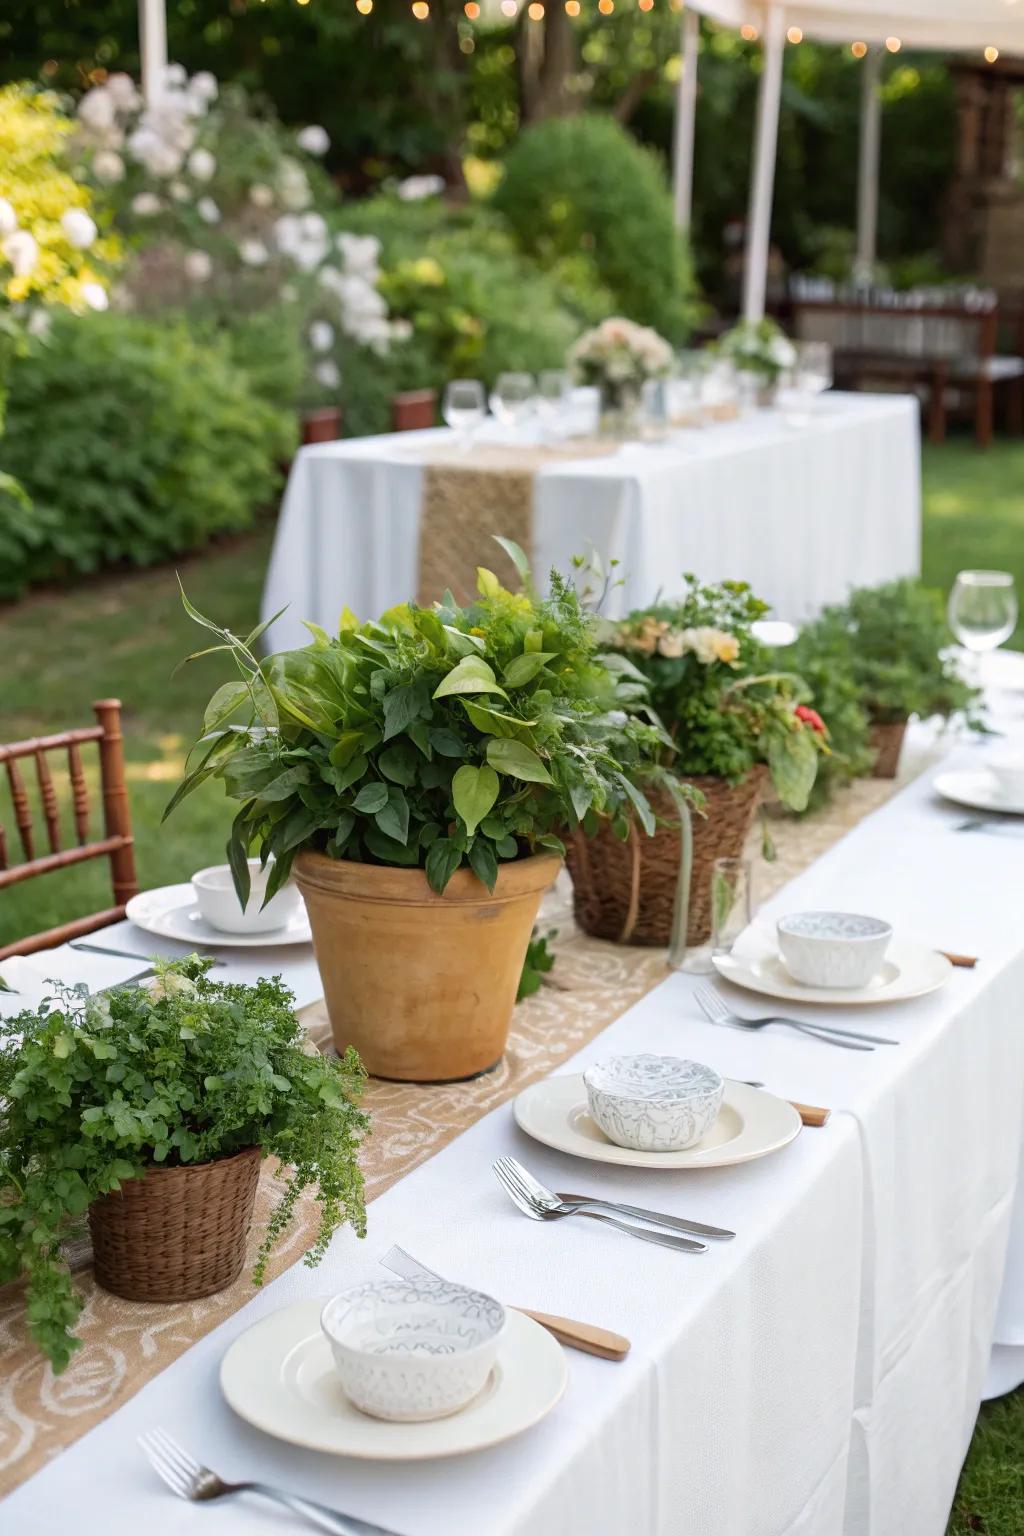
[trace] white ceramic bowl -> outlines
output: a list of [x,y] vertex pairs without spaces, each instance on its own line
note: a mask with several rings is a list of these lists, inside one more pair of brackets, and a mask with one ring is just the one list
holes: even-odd
[[301,899],[298,889],[289,881],[264,908],[262,903],[273,864],[272,858],[265,869],[261,869],[259,860],[251,859],[249,865],[251,887],[247,905],[243,911],[234,887],[230,867],[225,864],[201,870],[192,876],[192,883],[203,918],[212,926],[222,931],[237,934],[255,934],[283,928],[298,911]]
[[708,1133],[718,1116],[724,1092],[724,1080],[709,1066],[682,1058],[649,1054],[613,1057],[587,1068],[583,1075],[591,1115],[606,1136],[616,1145],[644,1152],[676,1151],[695,1146]]
[[995,781],[999,794],[1014,803],[1024,803],[1024,753],[1007,751],[995,754],[986,760],[985,766]]
[[506,1322],[503,1306],[488,1295],[445,1281],[392,1279],[361,1284],[332,1298],[323,1309],[320,1324],[329,1342],[345,1394],[356,1407],[375,1418],[404,1422],[424,1421],[447,1416],[461,1409],[482,1390],[494,1365],[499,1339]]
[[880,968],[892,937],[892,925],[878,918],[841,912],[813,911],[786,916],[777,922],[778,941],[784,965],[797,982],[820,988],[853,989],[867,986]]

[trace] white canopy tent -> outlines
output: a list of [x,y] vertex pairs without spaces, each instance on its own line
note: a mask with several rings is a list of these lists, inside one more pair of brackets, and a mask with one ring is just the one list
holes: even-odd
[[764,64],[759,90],[746,236],[743,307],[744,318],[757,321],[764,313],[783,53],[787,40],[798,44],[803,38],[864,45],[858,192],[858,266],[869,269],[875,258],[880,136],[879,78],[883,51],[897,52],[903,47],[949,52],[975,52],[993,60],[999,52],[1024,54],[1024,4],[1013,0],[686,0],[682,32],[682,64],[677,101],[674,178],[676,219],[682,229],[690,223],[697,73],[698,14],[762,40]]

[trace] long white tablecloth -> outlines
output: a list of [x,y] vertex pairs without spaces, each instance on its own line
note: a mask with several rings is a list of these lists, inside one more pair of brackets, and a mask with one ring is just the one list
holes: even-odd
[[[1013,1211],[1024,1114],[1024,926],[1021,922],[1021,847],[1010,837],[957,833],[963,813],[933,796],[926,773],[794,881],[762,914],[829,905],[878,912],[928,944],[978,954],[977,969],[956,971],[940,993],[895,1007],[843,1010],[843,1022],[896,1036],[901,1045],[855,1055],[781,1029],[752,1036],[707,1025],[693,1003],[694,978],[674,974],[567,1064],[566,1071],[616,1050],[650,1049],[691,1055],[792,1098],[834,1106],[832,1120],[761,1163],[673,1176],[580,1163],[528,1141],[502,1106],[373,1203],[367,1242],[339,1233],[318,1272],[297,1265],[0,1506],[3,1536],[65,1536],[71,1519],[84,1536],[190,1533],[215,1519],[224,1536],[284,1528],[279,1517],[245,1501],[203,1512],[174,1502],[142,1461],[134,1436],[160,1423],[227,1476],[258,1475],[413,1536],[808,1536],[941,1536],[983,1387]],[[569,1392],[546,1421],[513,1443],[451,1462],[393,1467],[337,1460],[279,1445],[236,1419],[220,1399],[216,1372],[225,1347],[256,1318],[296,1298],[318,1296],[377,1273],[376,1259],[397,1241],[433,1267],[521,1304],[597,1320],[632,1337],[634,1349],[621,1366],[571,1354]],[[554,1187],[586,1187],[734,1228],[738,1239],[694,1258],[647,1247],[583,1221],[538,1226],[506,1202],[487,1166],[500,1153],[514,1153]],[[1024,742],[1024,694],[997,696],[997,720]],[[271,956],[306,1001],[313,980],[305,957],[294,968]],[[985,749],[963,743],[949,761],[976,766]],[[1009,1325],[1024,1324],[1024,1299],[1003,1297]],[[228,976],[266,968],[248,956]],[[110,980],[133,962],[103,962]],[[753,1013],[757,999],[736,992],[735,1001]],[[132,949],[148,939],[127,927]],[[1024,1254],[1024,1213],[1015,1238]]]
[[[920,570],[920,492],[918,405],[910,397],[828,394],[806,426],[794,429],[778,411],[757,411],[735,422],[684,433],[665,445],[627,445],[611,457],[548,463],[536,474],[533,566],[542,579],[553,566],[568,573],[573,556],[591,552],[620,561],[605,610],[612,617],[680,589],[682,572],[694,569],[706,580],[747,579],[781,618],[803,621],[827,602],[842,599],[851,585],[874,584]],[[344,603],[362,619],[373,618],[417,590],[423,455],[451,438],[440,430],[314,445],[301,450],[290,473],[263,598],[263,618],[289,607],[269,636],[274,649],[308,642],[301,620],[315,620],[333,633]]]

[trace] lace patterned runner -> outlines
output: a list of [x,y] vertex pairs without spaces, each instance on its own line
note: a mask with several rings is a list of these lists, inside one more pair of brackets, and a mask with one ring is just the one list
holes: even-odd
[[[63,1376],[55,1378],[26,1335],[20,1284],[0,1289],[0,1497],[135,1394],[146,1382],[244,1304],[251,1294],[250,1266],[265,1219],[281,1188],[277,1168],[268,1161],[262,1171],[247,1266],[239,1280],[224,1292],[196,1302],[168,1305],[131,1303],[103,1292],[93,1281],[85,1244],[76,1253],[76,1283],[86,1302],[77,1330],[84,1343]],[[568,881],[564,875],[543,908],[542,928],[557,928],[555,983],[517,1007],[508,1052],[495,1072],[473,1082],[430,1087],[372,1081],[364,1100],[374,1123],[362,1157],[369,1200],[374,1198],[433,1155],[475,1121],[563,1062],[660,982],[666,974],[665,951],[617,946],[580,935],[573,926]],[[889,797],[895,787],[888,781],[862,781],[843,794],[827,812],[799,823],[780,818],[772,822],[777,861],[768,864],[759,859],[759,829],[755,828],[748,853],[756,862],[756,897],[763,901]],[[268,1280],[298,1260],[315,1225],[313,1201],[308,1198],[268,1270]],[[303,1020],[317,1044],[328,1045],[331,1035],[322,1003],[304,1009]]]

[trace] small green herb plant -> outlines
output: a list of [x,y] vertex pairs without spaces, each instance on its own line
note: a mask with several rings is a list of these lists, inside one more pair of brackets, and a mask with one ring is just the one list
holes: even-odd
[[549,946],[549,941],[557,937],[557,929],[542,934],[535,928],[528,946],[516,998],[517,1003],[535,994],[544,983],[545,977],[553,970],[556,958]]
[[590,833],[604,815],[624,837],[635,817],[649,834],[656,824],[644,786],[670,781],[671,740],[658,724],[637,714],[646,704],[646,683],[623,655],[600,656],[595,618],[585,612],[572,585],[552,572],[550,597],[538,597],[519,546],[499,540],[520,571],[525,590],[508,591],[488,569],[478,571],[479,598],[464,608],[449,593],[432,609],[403,604],[374,622],[360,624],[346,609],[336,636],[311,623],[312,644],[258,660],[253,649],[265,625],[242,641],[185,605],[191,616],[213,633],[237,674],[211,698],[189,772],[172,799],[167,814],[200,783],[214,776],[240,804],[226,851],[243,906],[249,897],[248,852],[275,859],[266,899],[287,879],[296,852],[309,848],[341,860],[423,868],[431,887],[440,894],[456,870],[466,865],[493,891],[501,863],[542,851],[565,852],[560,834],[583,823]]
[[828,753],[826,726],[817,711],[808,707],[810,691],[800,676],[775,670],[769,653],[752,632],[752,624],[767,612],[767,605],[753,595],[746,583],[703,584],[687,573],[683,597],[631,613],[625,620],[608,625],[606,637],[648,686],[651,703],[676,748],[675,769],[683,775],[712,775],[737,784],[756,763],[767,763],[776,790],[784,804],[798,811],[806,807],[822,756]]
[[336,1228],[348,1220],[361,1236],[366,1229],[362,1177],[356,1157],[368,1118],[356,1107],[364,1076],[354,1052],[340,1060],[309,1052],[288,991],[275,977],[250,986],[212,983],[206,975],[210,962],[196,958],[157,965],[157,975],[148,986],[122,987],[90,998],[84,987],[61,987],[39,1008],[0,1022],[0,1225],[0,1283],[25,1277],[27,1318],[32,1335],[57,1372],[63,1371],[79,1342],[72,1332],[82,1307],[61,1249],[93,1201],[152,1168],[196,1164],[231,1155],[254,1144],[289,1167],[285,1191],[267,1226],[252,1278],[261,1284],[271,1250],[288,1225],[301,1192],[311,1187],[321,1208],[318,1231],[305,1262],[316,1265]]
[[985,730],[981,717],[981,693],[961,677],[950,651],[951,641],[940,594],[906,577],[877,587],[854,589],[846,603],[828,607],[800,633],[799,650],[827,657],[831,670],[844,672],[853,680],[859,701],[873,723],[897,723],[916,715],[922,718],[960,716],[974,729]]

